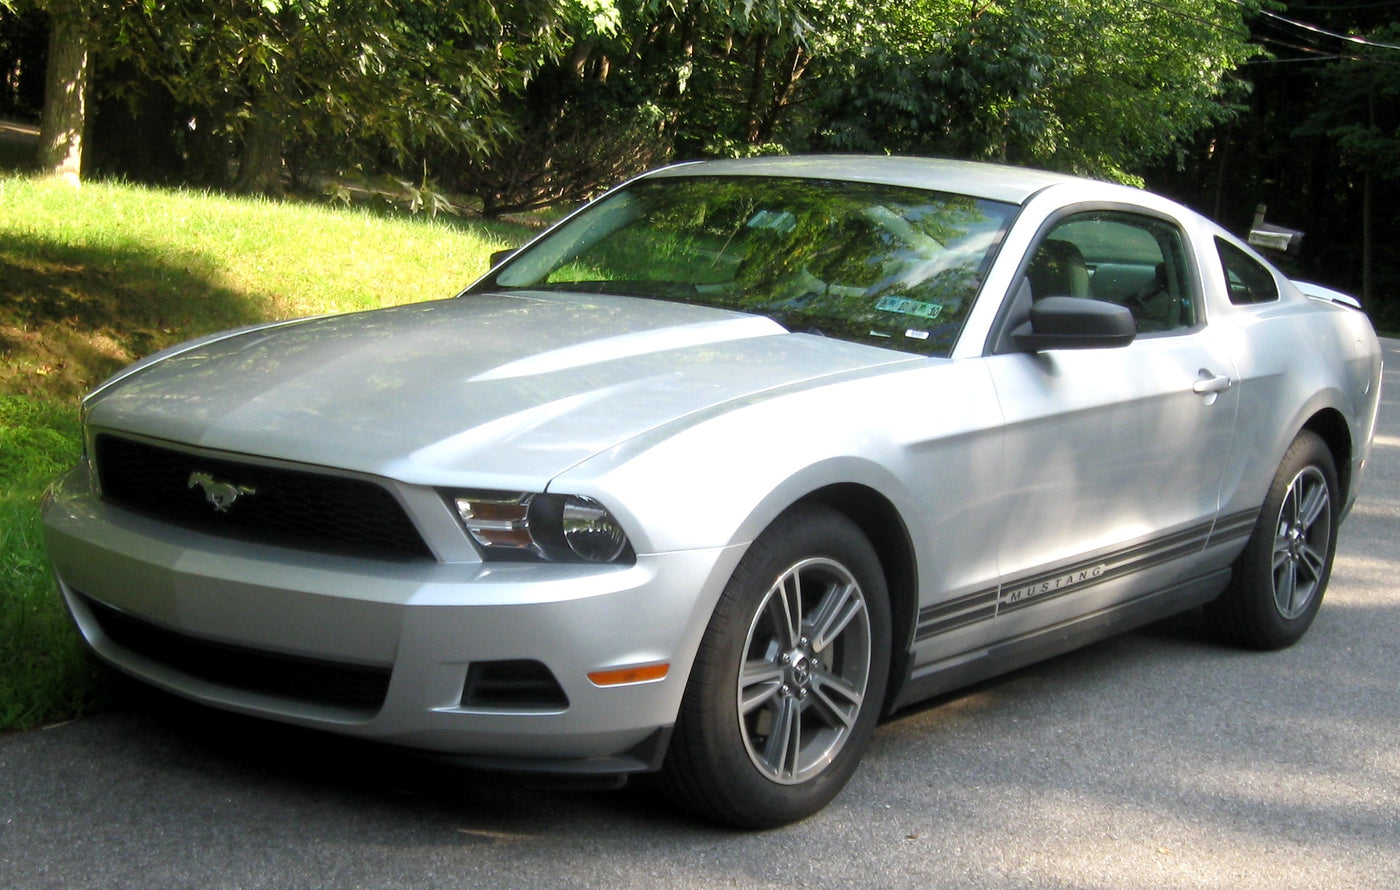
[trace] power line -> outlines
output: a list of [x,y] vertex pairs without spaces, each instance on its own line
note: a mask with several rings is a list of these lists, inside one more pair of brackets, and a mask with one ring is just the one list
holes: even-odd
[[1268,65],[1275,66],[1280,65],[1303,64],[1333,61],[1357,61],[1359,57],[1339,55],[1318,55],[1285,59],[1254,59],[1241,63],[1242,66],[1259,66]]
[[1371,40],[1367,38],[1348,35],[1322,28],[1318,26],[1294,20],[1266,10],[1260,9],[1258,14],[1314,34],[1341,40],[1360,46],[1383,49],[1400,50],[1400,45],[1390,44]]
[[1316,25],[1296,20],[1267,10],[1254,8],[1242,0],[1229,0],[1239,6],[1249,8],[1257,15],[1312,34],[1344,41],[1359,46],[1377,49],[1400,50],[1400,45],[1390,44],[1329,30]]
[[1395,0],[1374,0],[1374,2],[1320,4],[1314,3],[1309,5],[1310,10],[1345,12],[1390,7],[1400,8],[1400,3]]
[[1283,65],[1340,61],[1363,63],[1375,66],[1400,67],[1400,61],[1390,61],[1373,57],[1369,58],[1354,54],[1340,54],[1327,51],[1315,46],[1308,46],[1271,37],[1261,36],[1257,38],[1260,43],[1292,50],[1303,55],[1291,58],[1265,58],[1251,59],[1240,64],[1244,66]]

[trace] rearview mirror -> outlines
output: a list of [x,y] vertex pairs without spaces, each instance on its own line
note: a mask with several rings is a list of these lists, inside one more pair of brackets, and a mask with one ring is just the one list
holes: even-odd
[[1132,342],[1137,333],[1134,315],[1126,307],[1090,299],[1070,297],[1048,297],[1031,304],[1030,319],[1013,333],[1013,340],[1019,349],[1030,352],[1058,349],[1084,349],[1122,347]]

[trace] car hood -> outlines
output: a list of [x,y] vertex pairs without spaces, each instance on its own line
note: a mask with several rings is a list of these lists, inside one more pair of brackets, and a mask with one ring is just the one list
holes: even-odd
[[424,484],[530,489],[603,450],[665,424],[768,393],[917,358],[886,350],[807,335],[793,335],[768,318],[703,307],[641,299],[532,292],[482,295],[249,329],[179,347],[107,384],[88,400],[88,423],[97,430],[118,430],[206,448],[344,468]]

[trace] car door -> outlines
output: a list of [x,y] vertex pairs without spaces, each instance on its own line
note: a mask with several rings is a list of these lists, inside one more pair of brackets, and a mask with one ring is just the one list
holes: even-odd
[[1199,278],[1182,231],[1167,218],[1118,210],[1073,213],[1049,225],[1029,256],[1020,299],[1069,296],[1116,302],[1133,310],[1139,334],[1127,347],[1048,350],[1035,354],[1006,349],[987,360],[1006,424],[1004,455],[1008,519],[997,544],[1002,580],[993,637],[1002,641],[1015,640],[1067,622],[1102,613],[1218,570],[1206,547],[1219,508],[1222,475],[1234,433],[1238,400],[1237,374],[1224,339],[1202,320]]

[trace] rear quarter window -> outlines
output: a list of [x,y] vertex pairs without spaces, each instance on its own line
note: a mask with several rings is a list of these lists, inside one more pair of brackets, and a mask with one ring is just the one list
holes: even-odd
[[1248,305],[1274,301],[1280,297],[1275,279],[1269,269],[1237,247],[1217,237],[1216,243],[1226,281],[1230,302],[1237,305]]

